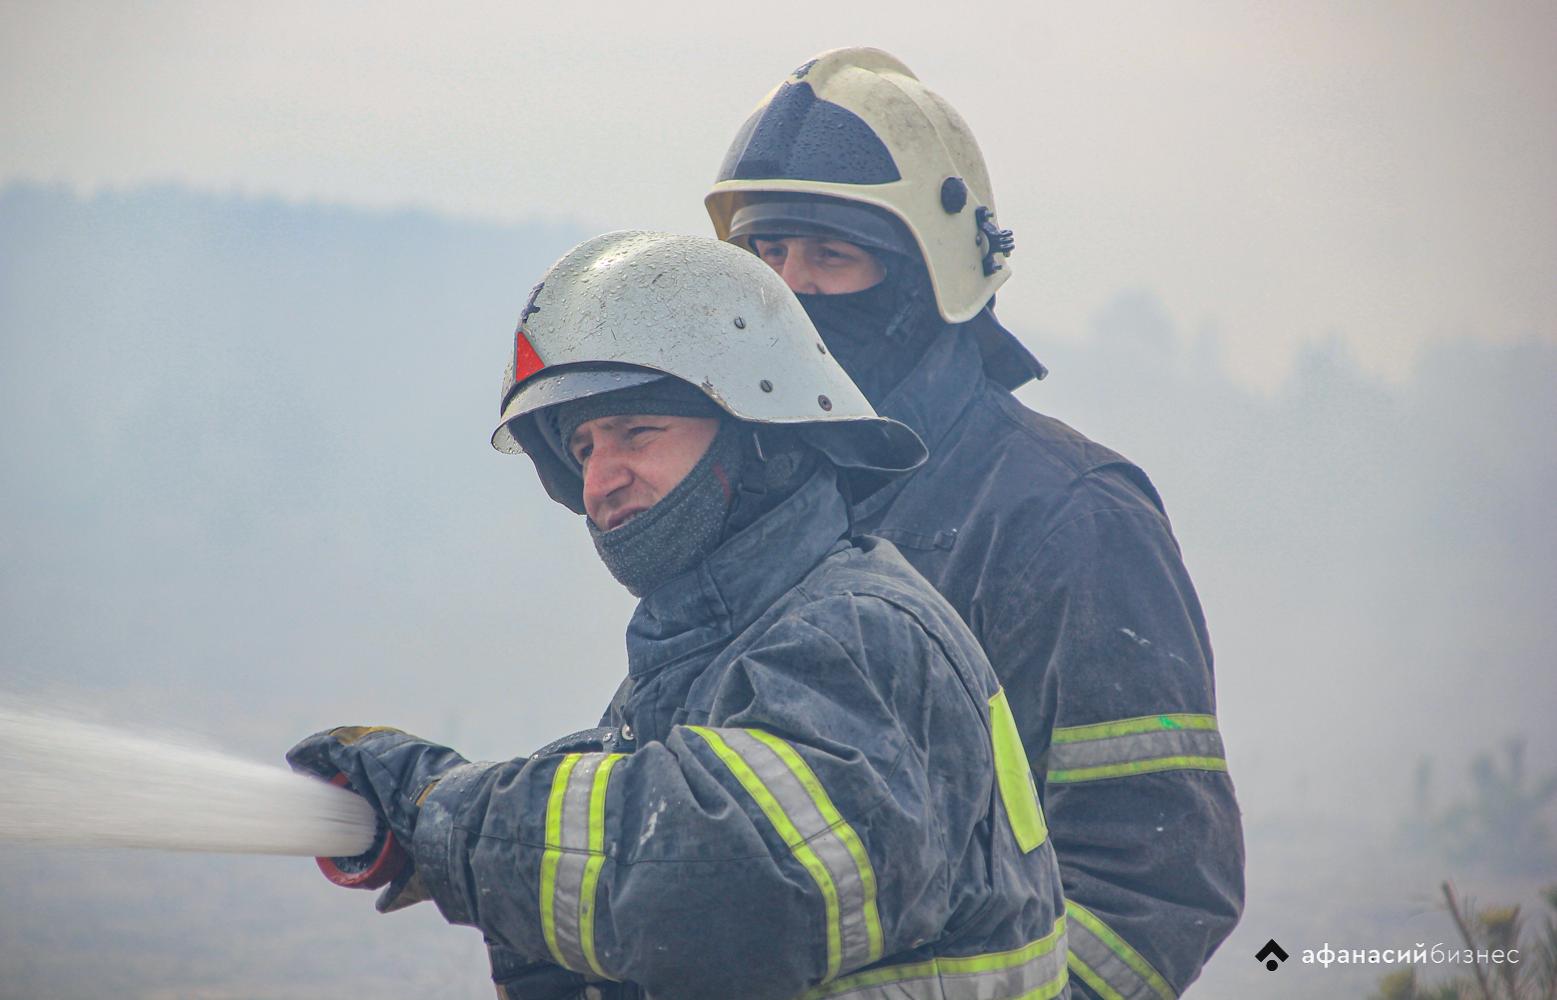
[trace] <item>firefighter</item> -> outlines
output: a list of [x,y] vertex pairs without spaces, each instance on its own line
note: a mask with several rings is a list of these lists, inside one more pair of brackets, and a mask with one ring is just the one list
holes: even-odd
[[[878,417],[825,348],[783,280],[746,251],[706,238],[624,231],[579,245],[544,274],[522,315],[494,446],[529,454],[549,495],[581,515],[605,565],[640,601],[627,630],[629,689],[603,728],[568,736],[527,759],[470,764],[453,751],[388,728],[348,727],[315,734],[290,751],[292,766],[327,777],[340,773],[377,809],[412,861],[379,902],[387,910],[430,896],[450,922],[478,926],[493,946],[495,978],[504,997],[866,997],[1068,997],[1063,899],[1043,812],[1007,701],[974,638],[949,605],[884,541],[851,532],[849,507],[924,460],[924,446],[904,424]],[[602,627],[581,611],[578,627]]]
[[964,119],[895,57],[873,48],[831,50],[801,65],[763,99],[735,136],[705,203],[718,236],[752,251],[786,279],[835,356],[879,412],[910,425],[930,448],[927,464],[854,505],[856,527],[893,541],[969,623],[1004,686],[1040,784],[1068,899],[1072,979],[1097,996],[1171,1000],[1190,983],[1242,913],[1244,859],[1240,818],[1216,721],[1211,647],[1203,614],[1158,493],[1142,469],[1066,425],[1019,404],[1012,391],[1047,373],[994,316],[995,293],[1010,276],[1015,236],[1001,225],[983,157]]

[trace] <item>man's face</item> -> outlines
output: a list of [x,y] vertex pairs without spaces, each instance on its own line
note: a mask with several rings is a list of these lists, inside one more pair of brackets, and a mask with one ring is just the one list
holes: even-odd
[[676,486],[699,461],[718,432],[718,418],[642,415],[600,417],[580,424],[566,445],[583,470],[583,499],[587,515],[601,531],[612,531],[657,503]]
[[774,269],[796,294],[842,294],[861,291],[877,284],[886,276],[883,267],[874,255],[858,245],[839,239],[810,236],[767,238],[753,237],[752,244],[757,255]]

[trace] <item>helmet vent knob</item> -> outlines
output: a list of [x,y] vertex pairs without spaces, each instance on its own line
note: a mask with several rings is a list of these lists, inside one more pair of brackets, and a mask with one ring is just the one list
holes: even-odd
[[822,410],[829,411],[832,409],[832,403],[828,396],[824,395],[818,395],[818,403]]
[[952,176],[945,179],[942,184],[940,191],[940,199],[943,209],[949,214],[958,214],[965,206],[968,199],[968,193],[966,184],[960,177]]
[[745,329],[746,325],[744,318],[740,316],[736,316],[733,321],[733,325],[738,329]]
[[771,393],[773,390],[773,385],[771,381],[766,379],[764,379],[759,382],[759,388],[766,393]]

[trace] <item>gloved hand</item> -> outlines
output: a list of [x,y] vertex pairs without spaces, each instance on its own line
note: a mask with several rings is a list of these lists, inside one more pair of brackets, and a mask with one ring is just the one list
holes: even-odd
[[[330,780],[344,773],[349,789],[365,798],[408,854],[411,848],[421,803],[446,771],[468,762],[457,752],[390,727],[338,727],[309,736],[288,751],[285,757],[293,770]],[[415,876],[414,858],[404,866],[376,902],[379,912],[389,912],[427,898]]]

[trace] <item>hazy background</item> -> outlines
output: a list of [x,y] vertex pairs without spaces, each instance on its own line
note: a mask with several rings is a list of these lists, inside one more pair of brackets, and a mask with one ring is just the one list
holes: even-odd
[[[1206,607],[1217,652],[1219,713],[1250,839],[1246,920],[1190,994],[1203,997],[1365,995],[1383,967],[1264,970],[1251,955],[1271,935],[1288,948],[1395,947],[1451,940],[1435,889],[1445,875],[1486,900],[1525,898],[1557,877],[1552,808],[1530,789],[1554,768],[1557,416],[1556,14],[1549,4],[1104,5],[1011,12],[796,5],[736,20],[728,7],[598,5],[552,12],[473,6],[434,20],[399,5],[6,5],[0,45],[0,691],[274,760],[307,731],[352,720],[396,724],[485,758],[513,755],[592,720],[617,679],[629,599],[603,573],[576,518],[544,498],[528,463],[486,445],[514,320],[540,270],[575,241],[609,227],[706,232],[700,201],[732,132],[764,91],[816,50],[863,41],[891,49],[961,109],[981,138],[1018,251],[1000,311],[1055,372],[1021,397],[1141,462],[1162,490]],[[377,918],[366,895],[331,890],[305,861],[7,850],[0,859],[0,996],[147,996],[486,996],[475,933],[446,927],[429,907]],[[1471,785],[1470,762],[1521,736],[1530,781]]]

